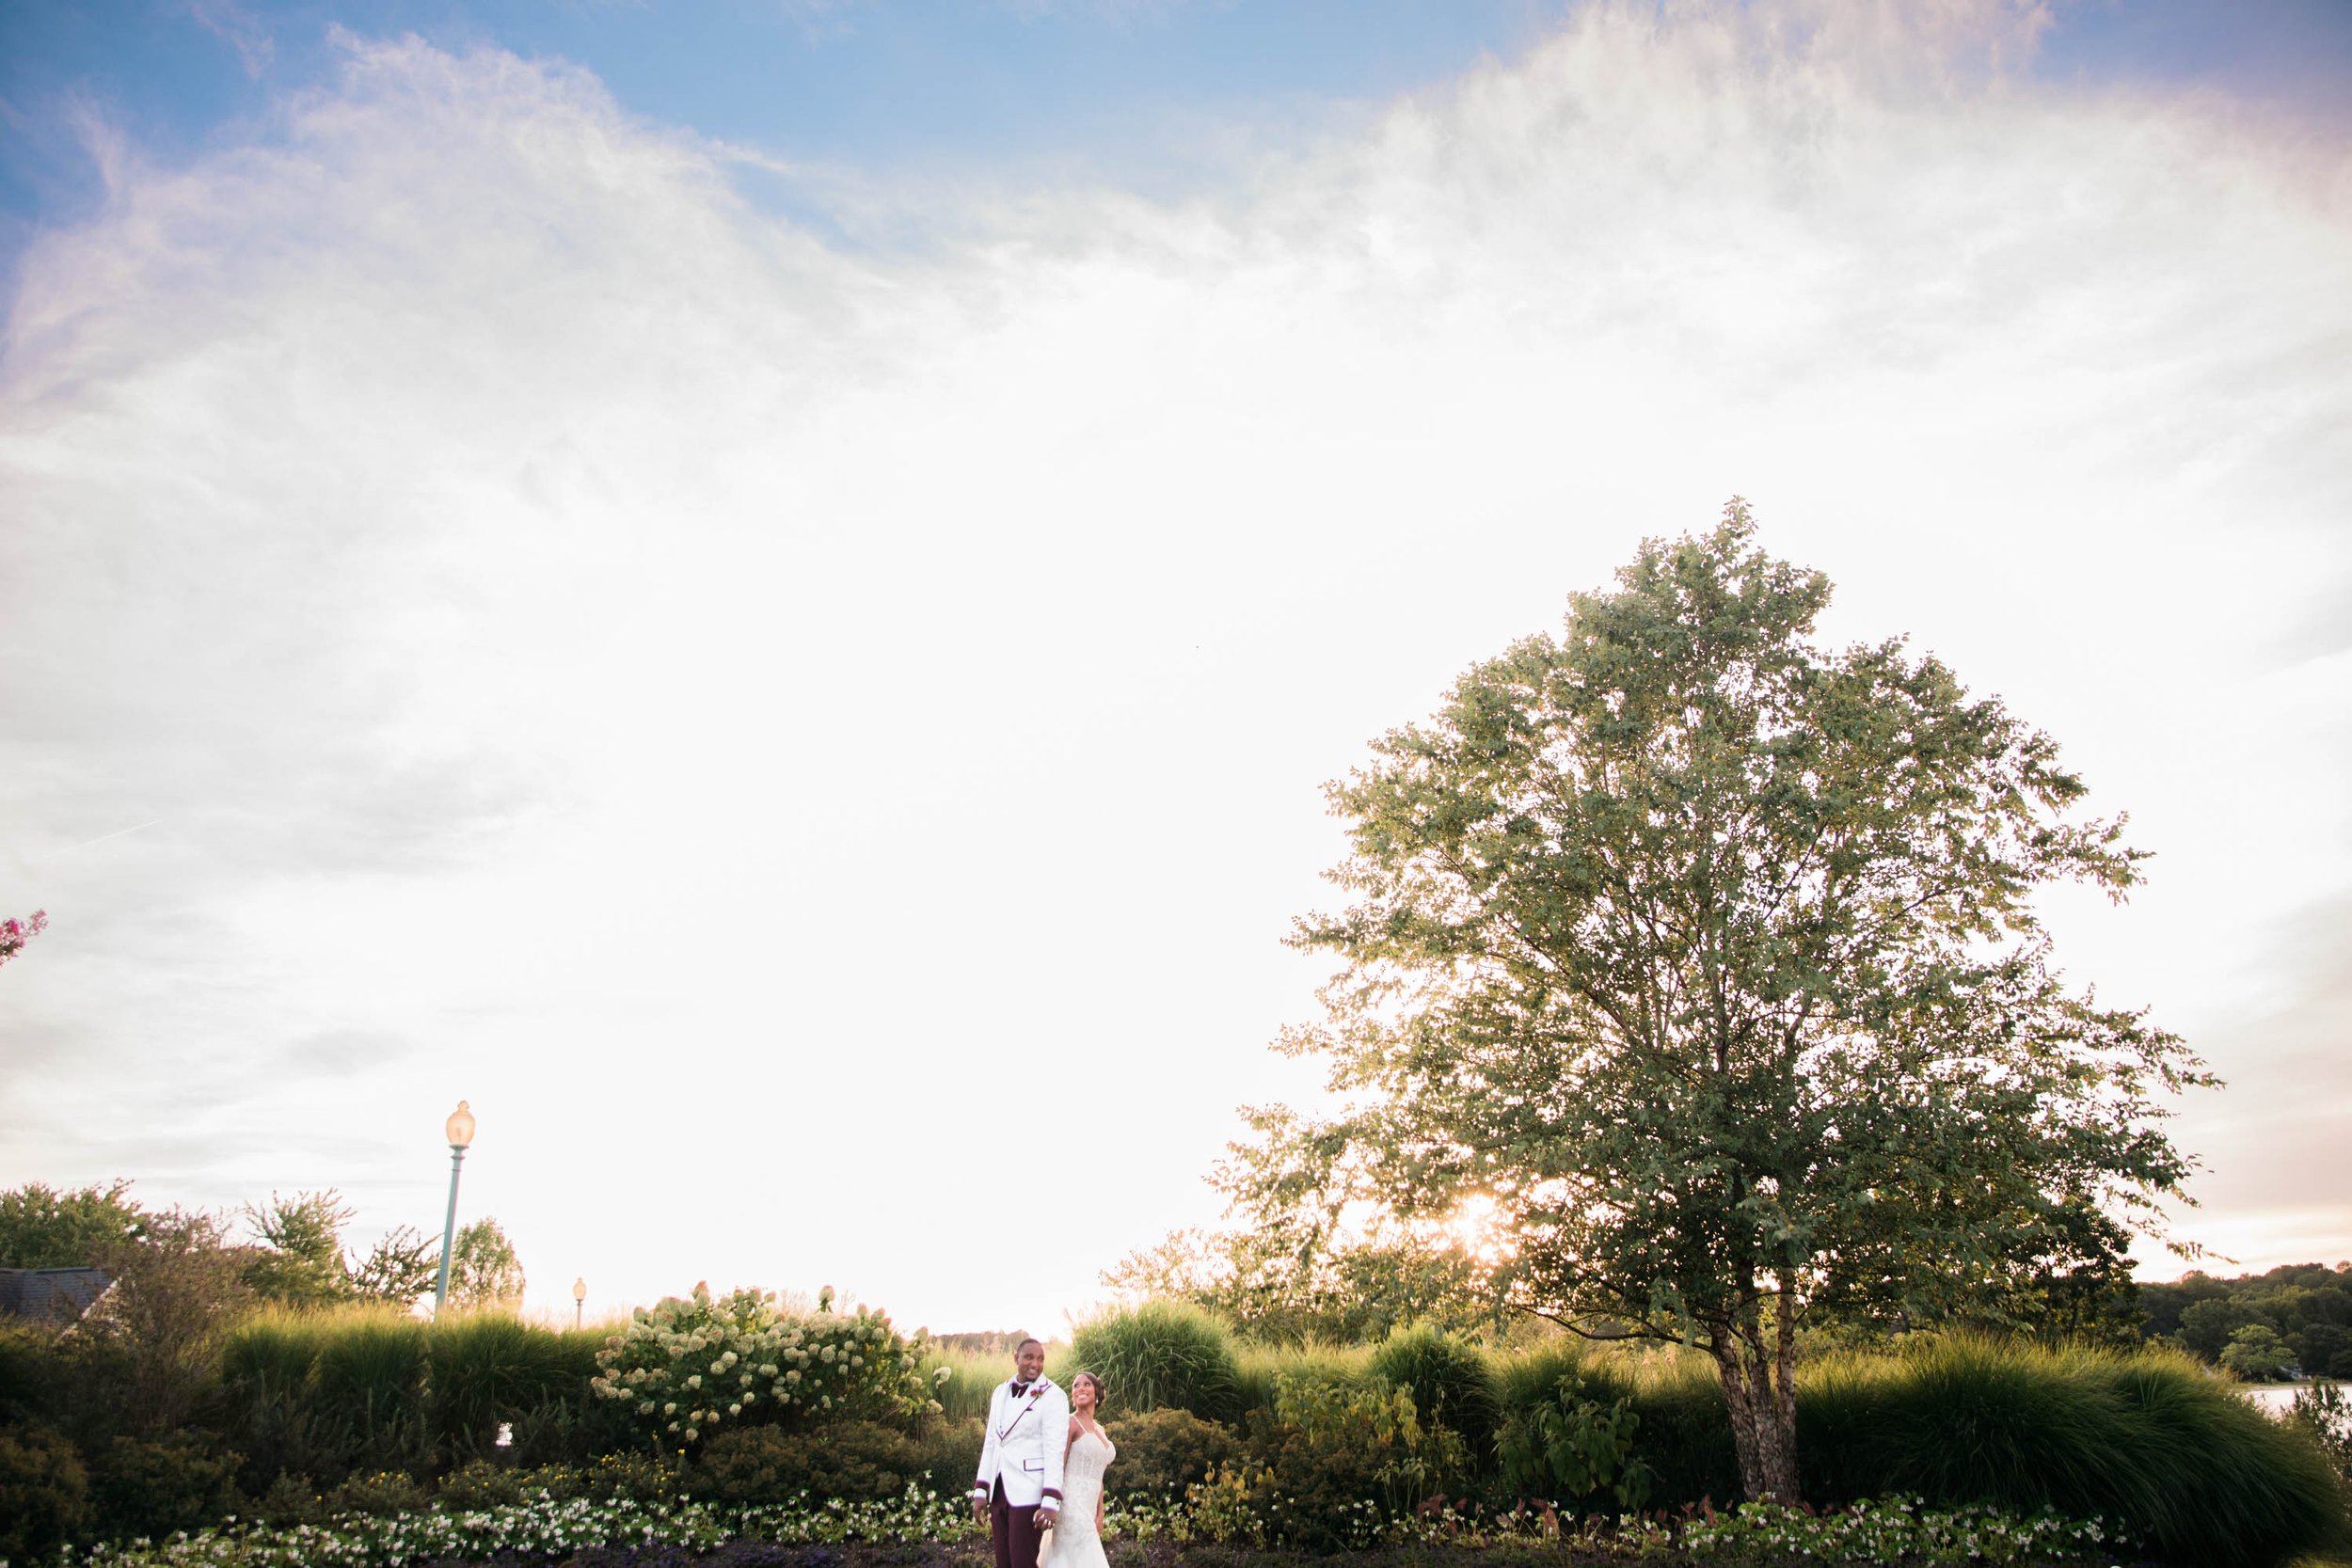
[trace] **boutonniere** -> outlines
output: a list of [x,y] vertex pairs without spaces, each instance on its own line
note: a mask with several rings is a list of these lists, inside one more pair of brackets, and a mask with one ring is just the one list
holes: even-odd
[[1051,1386],[1049,1380],[1041,1376],[1032,1386],[1028,1398],[1028,1402],[1032,1406]]

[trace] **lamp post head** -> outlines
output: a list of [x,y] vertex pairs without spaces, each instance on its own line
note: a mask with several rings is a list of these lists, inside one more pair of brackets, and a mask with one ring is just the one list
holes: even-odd
[[576,1303],[583,1303],[587,1291],[583,1276],[576,1278],[572,1288],[572,1296]]
[[452,1148],[462,1149],[470,1145],[476,1130],[476,1119],[469,1109],[469,1101],[461,1101],[456,1109],[447,1119],[445,1127],[448,1141]]

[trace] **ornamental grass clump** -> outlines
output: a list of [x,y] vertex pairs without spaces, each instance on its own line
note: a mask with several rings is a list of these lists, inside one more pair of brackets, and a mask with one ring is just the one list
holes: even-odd
[[704,1283],[689,1298],[668,1298],[653,1308],[638,1308],[625,1331],[608,1338],[590,1387],[600,1398],[622,1402],[660,1446],[692,1445],[724,1427],[763,1424],[796,1430],[850,1419],[902,1423],[940,1412],[920,1368],[924,1344],[909,1345],[880,1311],[790,1313],[779,1308],[774,1293],[744,1289],[716,1299]]
[[2106,1518],[2165,1560],[2226,1568],[2250,1568],[2340,1545],[2345,1527],[2341,1496],[2321,1454],[2303,1431],[2268,1419],[2229,1385],[2184,1355],[2151,1349],[2129,1353],[1956,1335],[1917,1341],[1897,1356],[1829,1356],[1808,1367],[1798,1405],[1809,1497],[1820,1503],[1907,1493],[1942,1506],[1979,1503]]
[[1220,1318],[1187,1302],[1151,1299],[1134,1307],[1110,1309],[1077,1326],[1073,1333],[1071,1364],[1103,1376],[1122,1411],[1141,1412],[1165,1407],[1182,1408],[1206,1419],[1232,1421],[1241,1414],[1239,1365],[1230,1331]]

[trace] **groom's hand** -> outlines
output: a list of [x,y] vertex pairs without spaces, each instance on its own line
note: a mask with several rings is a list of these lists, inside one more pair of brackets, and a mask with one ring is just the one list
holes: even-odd
[[969,1497],[974,1518],[979,1523],[987,1523],[989,1515],[987,1503],[977,1496]]

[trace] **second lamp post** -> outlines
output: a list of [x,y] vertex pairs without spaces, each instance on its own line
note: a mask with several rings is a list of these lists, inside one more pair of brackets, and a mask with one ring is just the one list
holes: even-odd
[[460,1101],[456,1110],[446,1119],[445,1130],[452,1154],[452,1171],[448,1204],[436,1294],[435,1317],[437,1321],[448,1292],[460,1166],[475,1132],[476,1122],[466,1101]]

